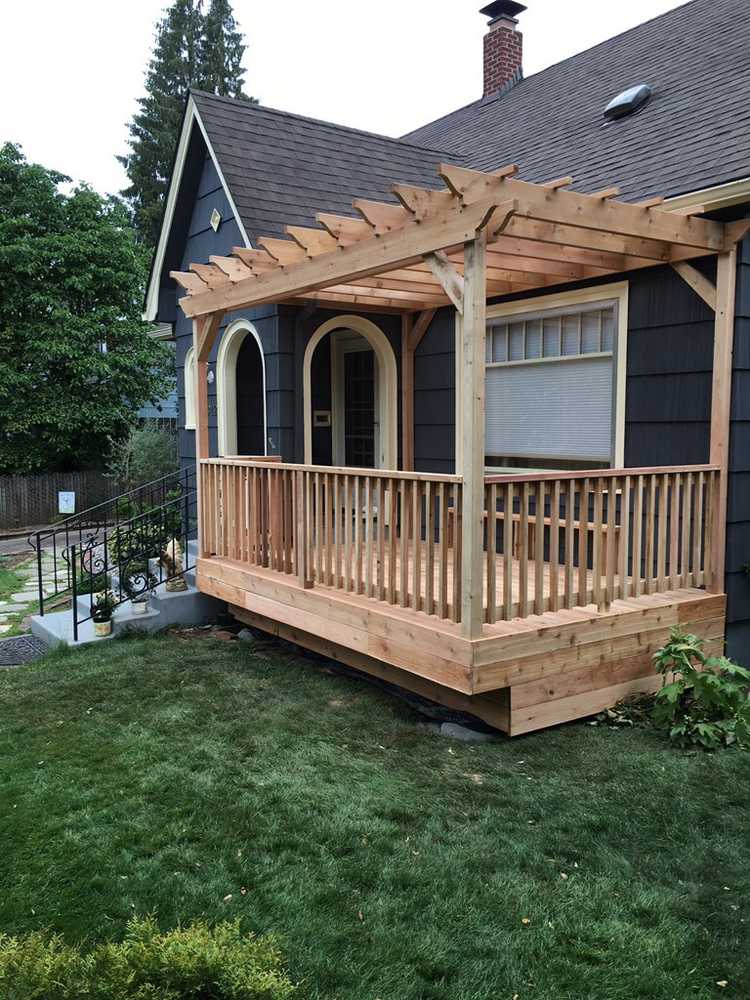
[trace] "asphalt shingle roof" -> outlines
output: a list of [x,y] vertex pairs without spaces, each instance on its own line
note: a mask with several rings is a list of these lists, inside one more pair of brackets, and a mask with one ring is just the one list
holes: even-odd
[[[193,93],[201,118],[246,230],[253,243],[261,235],[283,235],[284,224],[313,225],[316,210],[352,214],[351,201],[355,196],[392,201],[390,189],[394,181],[440,187],[435,167],[442,160],[490,171],[511,162],[519,164],[521,178],[537,182],[572,173],[577,190],[590,191],[617,183],[624,199],[677,195],[750,175],[750,0],[692,0],[682,6],[525,79],[500,96],[475,102],[398,139],[390,138],[210,94]],[[603,125],[603,109],[612,97],[638,82],[651,84],[655,95],[641,112],[615,123]]]
[[285,224],[314,225],[315,211],[352,215],[352,200],[357,197],[395,201],[389,190],[394,182],[441,186],[435,167],[442,160],[461,163],[461,158],[445,150],[426,149],[419,145],[201,92],[192,92],[196,106],[251,242],[259,236],[281,236]]
[[[589,191],[617,183],[625,199],[677,195],[750,175],[750,2],[746,0],[695,0],[527,78],[500,97],[475,102],[404,136],[404,140],[447,148],[474,167],[487,170],[517,162],[522,178],[537,182],[572,173],[578,190]],[[641,113],[603,127],[603,110],[610,99],[631,86],[645,82],[653,87],[655,95]]]

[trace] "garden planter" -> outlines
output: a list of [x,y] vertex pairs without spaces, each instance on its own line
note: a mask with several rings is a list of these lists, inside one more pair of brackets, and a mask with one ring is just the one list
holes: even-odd
[[141,615],[145,615],[147,611],[148,605],[148,600],[141,600],[139,601],[132,601],[132,614],[135,616]]
[[104,621],[100,621],[94,620],[94,631],[96,637],[105,637],[111,635],[112,631],[112,622],[111,618]]

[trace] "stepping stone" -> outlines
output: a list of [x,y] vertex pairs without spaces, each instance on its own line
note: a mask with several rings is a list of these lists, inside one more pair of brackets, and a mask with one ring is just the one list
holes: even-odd
[[9,624],[0,624],[0,634],[6,633],[10,630],[12,626]]
[[21,603],[26,605],[35,601],[38,600],[38,591],[31,592],[20,592],[11,595],[11,600],[17,603]]

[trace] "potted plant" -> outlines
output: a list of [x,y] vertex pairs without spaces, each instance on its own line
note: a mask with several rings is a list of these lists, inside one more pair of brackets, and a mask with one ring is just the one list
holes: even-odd
[[126,579],[123,585],[123,590],[132,604],[132,611],[134,615],[144,615],[147,610],[151,590],[157,585],[157,577],[146,569],[139,571],[136,575],[132,575]]
[[114,596],[111,591],[106,591],[97,595],[95,603],[92,607],[92,617],[94,624],[94,629],[96,637],[105,637],[110,635],[112,631],[112,618],[116,603]]

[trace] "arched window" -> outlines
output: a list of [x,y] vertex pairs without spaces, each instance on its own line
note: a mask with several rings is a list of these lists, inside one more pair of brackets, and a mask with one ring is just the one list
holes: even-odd
[[195,354],[194,347],[191,346],[186,353],[184,363],[184,387],[185,409],[185,429],[194,430],[196,426],[196,408],[195,404],[196,382],[196,377]]
[[267,454],[267,420],[265,390],[266,382],[264,354],[259,334],[249,321],[241,319],[229,325],[224,332],[219,347],[216,366],[217,380],[218,446],[221,457],[240,454]]

